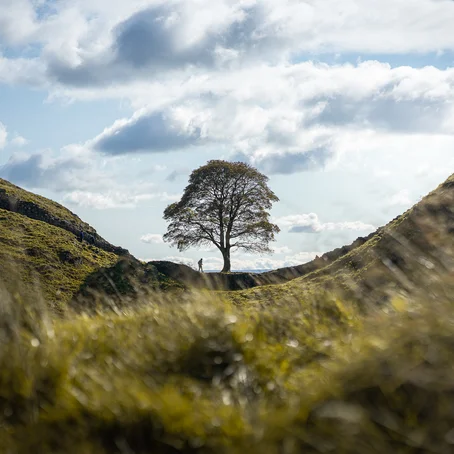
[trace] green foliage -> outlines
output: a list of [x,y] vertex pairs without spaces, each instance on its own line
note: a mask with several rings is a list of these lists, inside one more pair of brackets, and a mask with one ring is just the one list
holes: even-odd
[[230,272],[230,252],[232,248],[261,253],[271,252],[268,246],[269,242],[274,240],[274,235],[279,232],[279,227],[270,222],[268,213],[273,203],[280,199],[267,187],[268,178],[253,167],[241,162],[232,162],[213,160],[193,171],[181,200],[168,206],[164,212],[164,219],[170,222],[164,240],[176,246],[182,251],[194,246],[214,244],[222,253],[224,261],[223,272]]

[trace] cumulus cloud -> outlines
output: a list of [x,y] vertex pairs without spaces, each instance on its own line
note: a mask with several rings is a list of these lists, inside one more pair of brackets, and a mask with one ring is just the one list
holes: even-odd
[[15,147],[22,147],[28,144],[29,142],[27,139],[19,135],[15,135],[15,136],[11,141],[10,143]]
[[61,155],[55,156],[51,151],[44,151],[31,154],[21,153],[14,153],[4,165],[0,167],[0,177],[31,189],[43,189],[52,190],[63,195],[63,202],[73,205],[98,209],[133,208],[141,203],[152,200],[157,200],[165,202],[172,202],[180,198],[180,194],[170,194],[164,191],[156,190],[154,184],[139,180],[132,182],[122,177],[124,171],[121,167],[116,171],[114,167],[106,171],[103,162],[98,162],[95,156],[83,148],[75,146],[63,149]]
[[[454,48],[454,39],[450,31],[450,24],[454,19],[454,9],[450,1],[403,0],[384,0],[380,4],[381,15],[373,0],[323,0],[313,3],[290,0],[279,1],[179,0],[170,2],[144,1],[134,0],[128,5],[114,5],[103,0],[74,0],[71,5],[58,6],[56,14],[37,21],[30,10],[30,2],[20,0],[29,5],[27,22],[17,13],[8,16],[9,28],[21,36],[29,36],[31,40],[43,36],[49,75],[57,82],[74,86],[97,85],[153,76],[158,72],[166,72],[187,67],[208,69],[236,65],[247,65],[266,60],[275,64],[286,58],[296,58],[303,53],[311,55],[318,53],[374,53],[437,52]],[[61,31],[58,45],[52,45],[51,32]],[[77,25],[68,30],[63,27],[70,19]],[[18,33],[22,28],[28,31]]]
[[37,57],[35,58],[5,58],[0,51],[0,83],[5,84],[14,84],[18,85],[22,84],[27,86],[36,87],[48,87],[48,81],[45,72],[45,65],[44,61]]
[[161,234],[146,234],[141,237],[140,240],[142,242],[150,244],[164,244],[164,242]]
[[[148,77],[150,73],[165,72],[187,68],[201,67],[205,69],[225,64],[245,53],[249,58],[276,47],[277,36],[260,32],[264,25],[266,17],[266,9],[263,5],[250,2],[229,2],[217,0],[196,5],[192,2],[173,2],[168,4],[152,5],[133,14],[113,27],[111,34],[113,38],[110,44],[100,52],[82,60],[76,65],[69,65],[58,53],[49,60],[49,75],[60,83],[78,86],[103,84],[106,79],[112,81],[122,82],[132,79]],[[194,7],[198,8],[199,14],[194,14]]]
[[148,106],[140,109],[130,118],[117,121],[91,142],[94,149],[109,154],[125,154],[133,152],[150,153],[185,149],[189,147],[216,144],[232,150],[231,159],[246,161],[268,174],[286,174],[323,168],[335,160],[344,149],[357,150],[356,142],[362,133],[376,132],[393,140],[398,136],[409,136],[415,133],[429,135],[452,135],[451,125],[454,120],[454,69],[441,70],[434,68],[392,68],[387,64],[376,62],[366,62],[356,65],[346,64],[333,66],[306,62],[289,66],[257,67],[220,74],[211,74],[203,78],[195,77],[176,86],[174,80],[159,89],[169,94],[169,99],[156,101],[154,90],[150,98],[141,91],[141,102]]
[[374,226],[360,221],[348,222],[330,222],[322,223],[319,219],[318,215],[314,213],[308,213],[310,214],[292,215],[286,216],[275,219],[276,222],[283,227],[288,228],[290,233],[320,233],[326,231],[346,230],[363,231],[371,231],[376,230]]
[[[79,88],[90,86],[102,87],[168,77],[175,72],[183,74],[186,67],[190,72],[183,77],[196,74],[199,69],[203,72],[253,66],[264,62],[277,65],[284,61],[295,61],[320,54],[346,53],[354,55],[440,52],[454,47],[450,25],[454,20],[454,8],[451,1],[403,0],[383,0],[378,10],[373,0],[323,0],[308,3],[297,0],[264,0],[260,2],[249,0],[177,0],[170,2],[154,0],[133,0],[113,3],[102,0],[74,0],[70,2],[47,2],[28,0],[3,0],[0,6],[0,43],[6,46],[22,46],[24,50],[33,48],[43,66],[28,79],[46,77],[51,84]],[[14,77],[22,77],[19,71]]]
[[177,112],[170,112],[168,114],[161,112],[153,112],[151,113],[139,113],[129,120],[119,120],[112,127],[105,130],[101,135],[94,139],[93,144],[94,149],[98,150],[105,153],[114,155],[130,152],[160,152],[184,148],[189,146],[203,143],[201,128],[191,120],[185,122],[184,118],[178,117]]
[[75,156],[62,156],[56,157],[50,152],[45,151],[33,154],[16,153],[12,155],[6,163],[0,167],[0,176],[17,184],[26,186],[30,188],[41,188],[46,187],[57,191],[78,187],[82,184],[82,178],[87,184],[90,179],[90,175],[81,171],[88,168],[86,159]]
[[284,246],[280,247],[275,246],[271,248],[275,254],[288,254],[292,252],[292,251],[288,246]]
[[25,43],[32,38],[37,26],[36,21],[36,12],[33,4],[28,0],[2,0],[0,7],[0,39],[12,44],[20,44]]
[[153,193],[118,190],[116,191],[97,192],[81,191],[74,191],[67,194],[63,197],[64,202],[73,205],[101,210],[112,209],[131,209],[143,202],[156,199],[162,201],[168,202],[177,200],[180,196],[168,194],[167,192],[159,192]]
[[331,149],[317,148],[313,150],[280,153],[274,152],[263,155],[254,156],[254,153],[249,159],[245,156],[243,159],[250,162],[256,166],[262,171],[267,174],[290,174],[303,171],[316,170],[324,167],[335,154],[335,150]]

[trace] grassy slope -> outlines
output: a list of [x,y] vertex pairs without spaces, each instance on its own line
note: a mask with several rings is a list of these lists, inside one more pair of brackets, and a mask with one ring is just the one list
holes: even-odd
[[439,278],[454,271],[454,174],[415,206],[391,222],[365,243],[323,268],[284,284],[267,286],[228,294],[229,298],[239,304],[250,303],[264,304],[268,301],[275,303],[296,298],[304,298],[304,294],[318,293],[320,289],[340,291],[348,298],[355,298],[361,301],[370,300],[375,303],[388,299],[390,295],[397,293],[408,294],[424,285],[429,287],[436,284]]
[[9,281],[13,266],[23,282],[31,287],[37,276],[45,297],[54,304],[60,305],[68,301],[89,274],[101,267],[114,264],[118,258],[115,254],[109,253],[88,244],[79,242],[73,234],[57,227],[25,217],[16,213],[0,209],[0,271],[2,278],[7,277]]

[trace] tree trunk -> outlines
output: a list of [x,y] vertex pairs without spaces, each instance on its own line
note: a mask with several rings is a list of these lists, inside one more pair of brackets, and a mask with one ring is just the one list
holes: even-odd
[[230,248],[226,248],[222,253],[224,261],[224,265],[222,271],[220,272],[225,273],[230,272],[231,268],[230,255]]

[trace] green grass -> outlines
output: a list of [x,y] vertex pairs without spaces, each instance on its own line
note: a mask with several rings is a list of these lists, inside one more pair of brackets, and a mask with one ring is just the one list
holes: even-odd
[[1,294],[0,409],[0,451],[19,453],[168,453],[177,452],[240,453],[363,452],[397,453],[450,452],[450,435],[454,422],[453,368],[454,320],[452,283],[446,282],[444,299],[394,300],[392,305],[363,314],[354,305],[328,294],[265,308],[257,306],[240,307],[209,293],[187,293],[174,300],[161,294],[147,299],[140,308],[60,319],[51,317],[43,300],[22,298],[19,292]]
[[113,265],[118,260],[117,256],[85,243],[80,243],[72,233],[39,221],[34,220],[18,214],[0,209],[0,266],[1,278],[11,281],[12,268],[22,282],[30,291],[34,291],[34,285],[37,283],[46,299],[53,305],[60,307],[66,303],[79,288],[89,274],[102,267]]
[[444,276],[448,270],[454,270],[454,175],[416,205],[381,229],[369,240],[323,268],[281,285],[272,285],[255,288],[233,293],[225,293],[226,297],[237,304],[251,304],[266,305],[268,301],[274,304],[294,299],[304,299],[308,295],[326,290],[341,292],[343,298],[354,300],[360,305],[366,302],[376,304],[380,304],[396,294],[409,295],[425,286],[430,287]]

